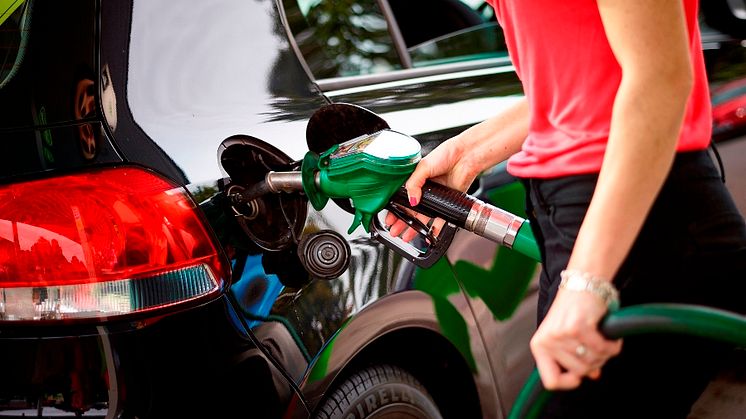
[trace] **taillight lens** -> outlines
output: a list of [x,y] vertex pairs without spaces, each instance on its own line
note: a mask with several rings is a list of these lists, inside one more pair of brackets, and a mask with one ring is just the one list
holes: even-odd
[[0,187],[0,320],[35,320],[110,317],[160,308],[199,298],[219,291],[226,274],[224,263],[197,213],[193,202],[184,190],[149,171],[131,167],[117,168],[8,185]]

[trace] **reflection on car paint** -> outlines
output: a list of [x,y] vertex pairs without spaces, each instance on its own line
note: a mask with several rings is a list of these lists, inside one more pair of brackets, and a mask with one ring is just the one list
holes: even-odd
[[230,291],[234,296],[242,312],[247,316],[253,318],[248,324],[249,328],[253,328],[263,321],[267,318],[276,299],[283,290],[284,286],[280,281],[277,275],[265,273],[261,263],[262,255],[248,255],[245,267],[239,280],[235,280],[231,286]]
[[[475,264],[462,260],[456,261],[453,268],[457,276],[462,282],[467,293],[472,297],[480,297],[497,320],[505,320],[511,317],[523,299],[530,282],[535,274],[538,264],[529,258],[513,250],[502,247],[497,247],[491,268],[487,270]],[[513,183],[491,191],[488,195],[491,201],[507,211],[525,216],[524,204],[525,198],[523,186],[518,183]]]
[[342,332],[352,319],[351,317],[346,321],[345,321],[338,331],[332,336],[328,343],[313,362],[313,366],[308,375],[308,383],[314,383],[326,377],[328,373],[329,361],[334,349],[337,336]]
[[415,288],[428,294],[432,299],[438,323],[441,331],[456,347],[467,362],[472,372],[477,373],[477,368],[471,346],[471,340],[467,325],[462,315],[453,305],[448,297],[460,293],[458,283],[454,280],[452,269],[444,257],[429,269],[418,271],[415,281]]

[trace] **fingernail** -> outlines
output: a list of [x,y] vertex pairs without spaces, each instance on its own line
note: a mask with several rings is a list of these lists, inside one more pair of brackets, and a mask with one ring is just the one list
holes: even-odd
[[409,202],[410,206],[416,206],[418,202],[417,198],[409,196]]

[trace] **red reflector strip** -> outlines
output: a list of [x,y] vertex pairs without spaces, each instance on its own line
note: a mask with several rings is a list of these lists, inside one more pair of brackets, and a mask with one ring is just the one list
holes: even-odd
[[166,272],[150,277],[105,282],[69,285],[65,286],[0,288],[0,320],[57,320],[83,318],[106,317],[128,314],[161,308],[188,301],[207,295],[219,289],[219,284],[206,265],[202,265]]

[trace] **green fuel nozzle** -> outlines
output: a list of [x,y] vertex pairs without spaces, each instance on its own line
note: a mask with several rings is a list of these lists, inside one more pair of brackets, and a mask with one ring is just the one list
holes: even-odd
[[[356,138],[333,147],[320,155],[310,152],[306,154],[301,168],[303,188],[315,210],[321,210],[330,198],[350,199],[356,213],[348,234],[360,225],[389,247],[421,265],[432,262],[423,262],[419,255],[403,248],[401,244],[380,233],[383,228],[375,215],[386,206],[399,208],[397,215],[409,219],[410,226],[418,223],[415,217],[408,217],[403,208],[410,208],[429,216],[443,218],[454,229],[460,227],[505,246],[512,248],[536,260],[540,260],[540,255],[528,222],[522,218],[461,192],[433,182],[426,182],[420,204],[415,208],[411,207],[402,185],[414,170],[420,159],[420,146],[415,138],[387,129]],[[429,234],[428,229],[421,226],[420,232],[427,236],[431,247],[437,246],[437,240]],[[443,254],[443,248],[435,254]]]
[[[370,133],[334,146],[321,154],[309,151],[303,159],[300,172],[269,172],[264,180],[233,196],[235,203],[250,203],[257,197],[270,192],[304,192],[317,212],[324,208],[329,199],[349,199],[354,209],[354,219],[347,233],[351,233],[360,225],[375,238],[420,267],[429,267],[445,252],[458,227],[518,251],[538,261],[540,254],[528,222],[524,219],[464,193],[430,181],[424,185],[420,202],[415,208],[410,206],[406,192],[402,186],[414,170],[421,157],[420,143],[410,136],[388,129]],[[423,251],[396,240],[386,233],[377,215],[383,208],[388,208],[425,238],[428,247]],[[439,217],[447,222],[437,237],[432,232],[432,228],[423,224],[408,212],[407,207],[430,217]]]
[[349,198],[355,210],[353,222],[347,233],[350,233],[360,225],[369,233],[372,219],[388,204],[391,198],[414,170],[420,159],[420,145],[414,138],[391,130],[384,130],[371,134],[362,136],[335,146],[319,155],[309,151],[304,158],[301,169],[304,190],[315,210],[323,209],[329,198]]

